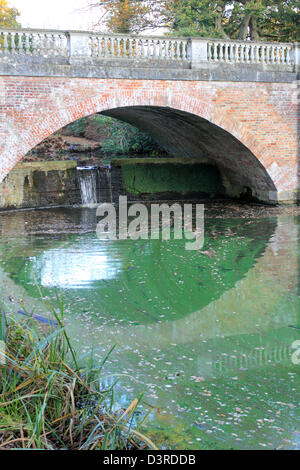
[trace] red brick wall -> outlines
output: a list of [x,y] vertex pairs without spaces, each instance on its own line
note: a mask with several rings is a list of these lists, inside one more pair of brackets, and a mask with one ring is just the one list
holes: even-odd
[[77,119],[101,111],[119,107],[143,105],[166,106],[198,115],[217,125],[232,134],[252,152],[270,175],[279,194],[286,199],[292,199],[284,196],[287,192],[292,193],[296,191],[298,183],[297,103],[293,99],[293,85],[282,83],[262,83],[214,82],[96,79],[9,77],[0,77],[0,182],[4,178],[17,162],[34,146],[60,128]]

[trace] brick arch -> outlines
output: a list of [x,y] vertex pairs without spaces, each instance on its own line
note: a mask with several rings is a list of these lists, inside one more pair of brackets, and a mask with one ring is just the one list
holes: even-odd
[[[268,93],[263,94],[252,84],[248,84],[248,90],[245,84],[231,84],[231,89],[227,84],[206,82],[102,79],[78,79],[31,77],[2,77],[0,86],[4,80],[6,103],[1,111],[0,134],[4,136],[4,141],[0,146],[0,182],[27,152],[51,134],[69,123],[86,116],[119,108],[148,106],[172,109],[200,117],[232,136],[251,152],[261,167],[265,170],[268,190],[285,190],[287,181],[294,177],[292,165],[288,167],[281,166],[276,157],[286,150],[276,136],[285,132],[287,140],[292,131],[285,121],[268,101]],[[259,130],[256,123],[264,119],[264,135]],[[250,115],[248,108],[250,101],[252,106]],[[281,171],[275,171],[279,165]],[[290,178],[285,177],[290,172]]]

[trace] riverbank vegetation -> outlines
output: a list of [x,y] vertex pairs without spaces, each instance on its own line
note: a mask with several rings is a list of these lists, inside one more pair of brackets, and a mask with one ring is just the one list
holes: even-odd
[[125,155],[126,157],[142,155],[148,157],[167,156],[166,151],[146,133],[129,124],[116,119],[98,114],[96,114],[78,120],[66,126],[46,139],[37,146],[25,157],[25,161],[29,161],[38,159],[45,160],[56,159],[59,154],[61,159],[77,152],[81,153],[94,152],[94,158],[102,158],[110,160],[115,156]]
[[101,141],[101,150],[103,154],[108,155],[112,154],[117,155],[123,154],[132,155],[145,154],[149,156],[156,156],[166,152],[152,139],[150,135],[129,124],[113,118],[97,114],[90,117],[81,119],[69,125],[63,130],[63,134],[68,134],[80,137],[89,138],[96,141]]
[[20,323],[1,315],[0,340],[0,449],[7,449],[90,450],[155,449],[155,445],[146,437],[140,433],[140,429],[149,413],[138,412],[139,398],[134,399],[127,409],[119,408],[114,400],[114,386],[106,390],[101,389],[101,371],[106,359],[96,368],[91,357],[81,364],[82,359],[77,357],[68,337],[61,316],[54,311],[55,320],[42,327],[32,318]]

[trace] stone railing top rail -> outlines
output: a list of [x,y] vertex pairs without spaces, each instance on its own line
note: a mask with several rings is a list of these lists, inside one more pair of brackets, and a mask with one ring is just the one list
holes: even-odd
[[63,30],[31,28],[6,28],[0,27],[0,35],[2,32],[13,33],[40,33],[65,34],[66,36],[74,34],[87,35],[92,35],[106,37],[123,37],[135,39],[152,39],[175,40],[190,41],[195,40],[203,42],[232,43],[238,43],[252,45],[262,45],[285,46],[289,46],[300,45],[298,42],[291,42],[259,41],[241,40],[237,39],[215,38],[205,37],[183,36],[154,35],[126,34],[84,30]]
[[190,63],[192,68],[197,68],[198,64],[210,63],[267,65],[283,67],[289,67],[300,63],[299,52],[299,45],[293,43],[259,42],[219,39],[187,37],[155,36],[112,34],[94,31],[72,31],[24,28],[18,29],[0,28],[0,56],[8,56],[25,55],[39,56],[47,58],[60,56],[71,60],[84,59],[100,60],[105,59],[123,59],[139,61],[143,60],[144,65],[150,61],[157,60],[161,62],[180,61],[184,63]]

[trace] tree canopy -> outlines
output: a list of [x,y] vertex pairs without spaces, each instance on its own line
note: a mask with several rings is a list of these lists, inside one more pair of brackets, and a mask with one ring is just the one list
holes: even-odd
[[91,8],[96,8],[101,9],[102,13],[97,24],[101,26],[103,23],[111,32],[127,34],[132,33],[138,33],[159,24],[163,19],[161,14],[162,8],[164,8],[165,1],[155,0],[100,0],[95,3],[90,4]]
[[249,0],[237,1],[233,0],[227,1],[191,0],[172,0],[170,4],[170,11],[171,29],[178,34],[239,39],[283,41],[296,41],[300,39],[300,17],[299,0],[289,0],[285,1],[273,0]]
[[8,28],[19,27],[20,25],[17,20],[17,18],[20,14],[16,8],[12,8],[8,6],[7,0],[0,0],[0,27],[6,27]]
[[104,22],[110,31],[118,33],[137,33],[151,28],[166,27],[171,34],[203,37],[260,40],[285,41],[300,41],[300,15],[299,0],[244,0],[240,1],[232,0],[225,1],[195,0],[103,0],[92,4],[93,7],[101,7],[104,12],[99,23]]

